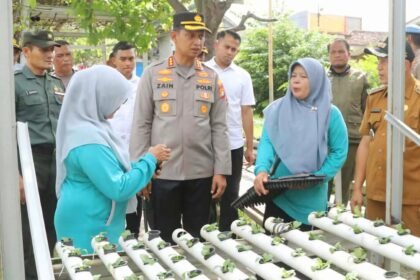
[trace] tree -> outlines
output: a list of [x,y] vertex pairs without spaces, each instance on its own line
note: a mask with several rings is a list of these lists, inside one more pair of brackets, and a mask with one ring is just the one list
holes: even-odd
[[[274,93],[275,99],[283,96],[287,88],[288,75],[288,68],[291,63],[299,58],[309,56],[320,60],[324,65],[328,64],[327,48],[326,47],[330,36],[316,32],[308,32],[301,30],[294,26],[287,17],[287,15],[283,15],[273,27],[273,32],[274,36],[273,41]],[[237,63],[249,72],[252,76],[256,101],[256,112],[260,114],[268,104],[268,33],[266,28],[257,28],[246,33],[242,45],[241,51],[238,56]]]

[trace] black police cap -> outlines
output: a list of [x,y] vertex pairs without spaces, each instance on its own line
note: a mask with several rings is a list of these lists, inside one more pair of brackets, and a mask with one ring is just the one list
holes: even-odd
[[205,24],[203,15],[199,14],[200,13],[186,12],[180,12],[182,13],[178,13],[173,16],[173,29],[177,29],[182,28],[193,31],[198,30],[203,30],[208,32],[211,33],[211,30],[207,28]]
[[[388,57],[388,38],[386,38],[385,41],[378,43],[378,45],[374,48],[365,48],[363,53],[368,54],[375,55],[375,56],[383,58]],[[411,62],[413,61],[415,56],[413,51],[408,42],[406,42],[405,47],[405,59]]]

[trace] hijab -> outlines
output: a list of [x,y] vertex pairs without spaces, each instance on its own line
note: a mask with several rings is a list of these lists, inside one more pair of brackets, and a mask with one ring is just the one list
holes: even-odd
[[[328,153],[328,132],[332,95],[330,82],[322,65],[316,60],[312,58],[302,58],[292,63],[289,69],[289,86],[285,96],[279,99],[274,102],[264,110],[265,125],[268,136],[278,156],[292,174],[308,173],[312,173],[320,169]],[[290,83],[292,71],[299,64],[305,71],[309,80],[310,91],[308,97],[303,100],[299,100],[294,97],[292,92]]]
[[88,144],[99,144],[107,146],[111,149],[123,168],[127,171],[131,169],[128,151],[127,147],[116,133],[114,133],[107,118],[113,114],[127,99],[132,90],[130,84],[121,73],[111,67],[102,65],[98,65],[75,73],[71,80],[67,89],[57,125],[56,142],[57,173],[56,184],[56,193],[59,198],[61,186],[66,176],[67,172],[64,162],[71,150],[77,147]]

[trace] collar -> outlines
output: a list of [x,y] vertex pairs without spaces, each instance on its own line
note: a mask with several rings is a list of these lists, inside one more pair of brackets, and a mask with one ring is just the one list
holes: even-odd
[[217,63],[215,59],[215,55],[211,60],[208,61],[209,65],[214,68],[220,69],[220,71],[225,71],[230,69],[234,70],[236,66],[232,60],[232,62],[229,66],[225,68],[221,68]]
[[[168,59],[167,64],[167,69],[176,68],[176,63],[175,59],[173,55],[171,55]],[[203,69],[203,66],[201,62],[196,58],[194,61],[194,66],[195,70],[200,71],[204,70]]]
[[338,76],[343,76],[347,75],[350,72],[351,66],[349,65],[348,64],[343,72],[337,72],[332,68],[334,67],[330,66],[329,70],[331,74]]
[[[33,73],[29,67],[25,64],[23,68],[22,67],[22,72],[24,76],[28,79],[36,79],[37,76]],[[44,74],[43,76],[49,76],[45,74]]]

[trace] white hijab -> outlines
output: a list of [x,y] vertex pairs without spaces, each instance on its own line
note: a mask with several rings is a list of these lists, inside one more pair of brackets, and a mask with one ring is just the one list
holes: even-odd
[[131,86],[124,76],[116,70],[108,66],[98,65],[85,70],[77,72],[72,78],[67,89],[61,110],[58,123],[56,137],[56,150],[57,166],[56,189],[57,197],[59,197],[62,184],[67,174],[64,162],[71,150],[77,147],[88,144],[101,144],[110,147],[119,161],[126,171],[131,169],[128,151],[127,147],[122,141],[117,134],[113,132],[110,124],[106,118],[116,111],[127,99],[131,91]]

